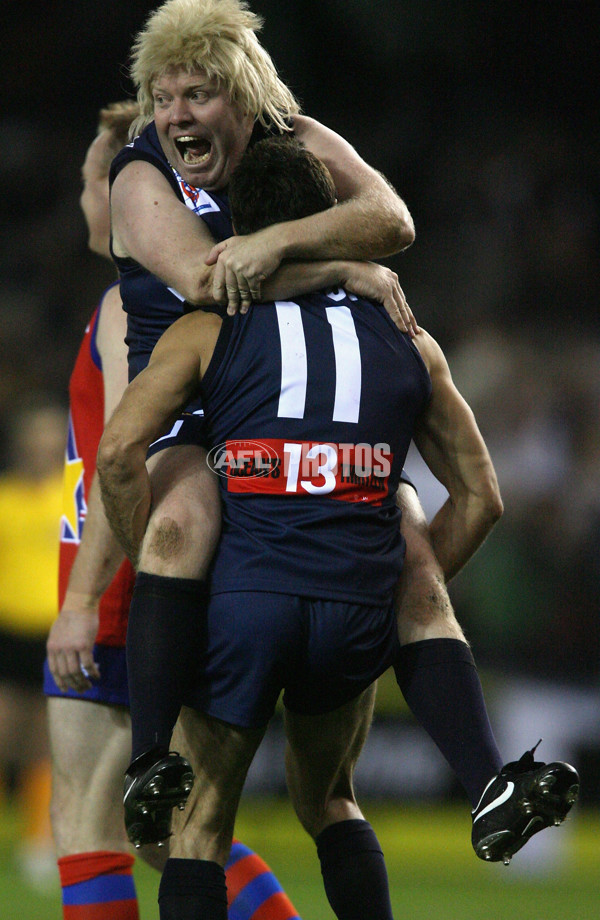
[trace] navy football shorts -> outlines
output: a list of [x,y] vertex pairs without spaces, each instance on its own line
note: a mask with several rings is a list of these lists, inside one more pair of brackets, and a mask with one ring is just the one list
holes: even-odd
[[66,698],[87,700],[100,703],[129,707],[129,700],[127,676],[126,651],[124,647],[118,647],[96,644],[93,651],[93,656],[100,669],[100,680],[94,681],[90,689],[82,693],[71,690],[63,692],[59,689],[49,669],[47,659],[44,664],[44,673],[43,690],[46,695]]
[[191,444],[206,447],[207,443],[207,427],[204,416],[204,410],[190,406],[177,420],[170,431],[150,445],[147,452],[147,458],[168,447]]
[[398,645],[394,605],[375,606],[273,593],[244,591],[219,594],[212,597],[208,608],[203,656],[198,668],[196,681],[185,700],[186,704],[223,721],[245,728],[263,728],[272,716],[280,693],[284,691],[283,702],[288,709],[297,713],[316,715],[334,710],[358,696],[393,663]]

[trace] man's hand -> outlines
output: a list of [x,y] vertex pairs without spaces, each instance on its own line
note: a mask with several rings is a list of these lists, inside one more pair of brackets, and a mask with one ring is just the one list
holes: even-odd
[[51,627],[47,643],[48,664],[53,677],[60,690],[64,692],[71,689],[81,693],[92,687],[91,679],[99,679],[100,675],[99,669],[93,658],[93,648],[98,629],[99,620],[97,603],[92,605],[86,599],[68,594],[57,619]]
[[400,286],[397,274],[386,267],[372,262],[349,262],[347,277],[343,284],[345,289],[359,296],[382,303],[384,307],[397,327],[402,331],[413,337],[419,333],[419,327]]
[[270,231],[274,228],[270,227],[251,235],[231,237],[214,246],[206,260],[206,264],[215,266],[213,278],[213,296],[218,303],[227,303],[227,311],[230,316],[239,311],[245,314],[253,301],[260,302],[262,295],[261,284],[276,271],[281,262],[281,256],[276,243],[276,239]]

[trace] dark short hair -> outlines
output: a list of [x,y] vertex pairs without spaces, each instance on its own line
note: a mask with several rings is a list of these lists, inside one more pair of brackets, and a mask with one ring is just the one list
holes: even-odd
[[264,139],[249,147],[232,175],[228,190],[232,220],[237,234],[249,234],[275,223],[298,219],[329,208],[335,203],[336,197],[334,182],[326,166],[300,142],[292,136],[284,135]]

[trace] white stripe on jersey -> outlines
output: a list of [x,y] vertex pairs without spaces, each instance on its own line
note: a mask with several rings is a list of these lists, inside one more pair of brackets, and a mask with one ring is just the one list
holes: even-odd
[[347,306],[326,307],[327,318],[332,330],[336,369],[336,382],[333,421],[357,423],[359,418],[361,390],[361,360],[359,343],[351,311]]
[[295,418],[300,419],[304,417],[307,383],[307,363],[306,344],[303,327],[300,306],[292,302],[276,302],[276,306],[281,348],[281,386],[277,417]]

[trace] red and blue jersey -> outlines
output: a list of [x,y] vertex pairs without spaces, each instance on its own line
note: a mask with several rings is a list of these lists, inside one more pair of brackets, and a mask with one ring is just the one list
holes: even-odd
[[280,592],[368,603],[387,601],[400,573],[405,550],[395,496],[416,421],[430,397],[431,382],[421,356],[408,336],[399,332],[382,307],[337,290],[254,307],[245,315],[225,318],[201,391],[210,431],[210,463],[220,476],[223,504],[223,529],[211,576],[213,593],[242,590]]
[[[70,409],[64,473],[63,506],[60,529],[59,580],[59,607],[62,606],[71,570],[81,541],[87,510],[87,498],[95,471],[98,446],[104,427],[104,392],[101,360],[96,345],[96,330],[101,307],[98,307],[86,329],[70,379],[69,387]],[[134,572],[129,562],[125,561],[100,601],[100,613],[99,630],[96,642],[112,646],[125,646],[127,620],[134,578]]]

